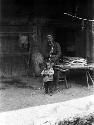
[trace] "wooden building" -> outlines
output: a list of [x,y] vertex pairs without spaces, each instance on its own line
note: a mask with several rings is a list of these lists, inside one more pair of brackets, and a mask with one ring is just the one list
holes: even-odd
[[[31,44],[31,50],[34,51],[38,50],[44,57],[46,53],[45,49],[47,41],[46,39],[46,35],[50,33],[54,35],[55,41],[59,42],[61,46],[62,52],[62,56],[70,56],[83,57],[87,59],[89,61],[94,62],[94,26],[93,13],[94,9],[93,2],[89,2],[89,0],[86,1],[86,3],[80,1],[82,0],[78,0],[78,4],[76,1],[75,6],[74,5],[69,2],[68,6],[66,2],[66,4],[62,3],[63,9],[59,9],[62,8],[60,2],[59,4],[55,3],[55,6],[51,5],[54,3],[43,3],[43,1],[39,2],[38,4],[36,0],[34,5],[33,12],[33,17],[32,14],[29,9],[26,14],[19,16],[15,15],[15,18],[8,17],[2,16],[2,20],[0,20],[0,59],[0,66],[1,72],[0,76],[7,74],[7,75],[12,76],[20,74],[25,74],[26,69],[24,60],[23,55],[28,54],[28,52],[24,53],[21,52],[19,45],[19,35],[22,34],[28,36],[29,40]],[[73,13],[71,16],[67,14],[64,15],[64,13],[67,9],[67,12]],[[76,10],[78,5],[79,5],[79,8],[76,13]],[[83,9],[84,5],[86,8]],[[73,8],[72,10],[69,8]],[[25,12],[27,11],[22,11]],[[73,0],[72,1],[73,4]]]

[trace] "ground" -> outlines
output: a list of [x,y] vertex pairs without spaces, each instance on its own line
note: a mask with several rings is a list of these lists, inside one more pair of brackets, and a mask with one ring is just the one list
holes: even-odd
[[0,112],[2,112],[12,110],[19,109],[23,108],[36,106],[41,105],[52,103],[61,102],[68,100],[70,100],[76,98],[83,97],[94,94],[94,88],[91,84],[89,88],[85,85],[86,82],[82,80],[79,84],[75,81],[71,80],[68,81],[69,88],[67,90],[65,87],[63,83],[58,84],[57,88],[58,88],[53,94],[52,96],[48,95],[45,95],[42,86],[42,79],[39,77],[35,78],[27,77],[15,77],[13,78],[1,78],[0,81]]

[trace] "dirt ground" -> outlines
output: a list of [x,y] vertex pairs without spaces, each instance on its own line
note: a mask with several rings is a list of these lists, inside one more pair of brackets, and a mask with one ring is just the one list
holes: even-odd
[[[2,112],[12,110],[24,108],[29,107],[41,105],[52,103],[61,102],[68,100],[75,99],[73,98],[78,98],[94,94],[94,88],[91,84],[89,88],[86,85],[86,81],[80,80],[72,80],[72,79],[68,81],[69,88],[67,90],[63,82],[58,84],[57,89],[53,94],[52,96],[48,95],[45,95],[42,86],[42,79],[40,78],[36,78],[20,77],[16,77],[14,78],[1,78],[0,81],[0,112]],[[78,84],[77,81],[80,81]]]

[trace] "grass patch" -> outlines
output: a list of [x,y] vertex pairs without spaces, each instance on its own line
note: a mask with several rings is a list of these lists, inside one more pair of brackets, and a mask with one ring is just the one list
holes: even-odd
[[67,120],[61,121],[57,124],[60,125],[94,125],[94,113],[87,116],[81,117],[75,117],[71,120]]

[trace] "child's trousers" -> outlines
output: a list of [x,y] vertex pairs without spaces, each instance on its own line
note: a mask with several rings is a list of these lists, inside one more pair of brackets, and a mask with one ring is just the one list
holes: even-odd
[[46,94],[51,93],[52,93],[53,87],[53,81],[46,81],[48,82],[44,82],[44,86],[45,92]]

